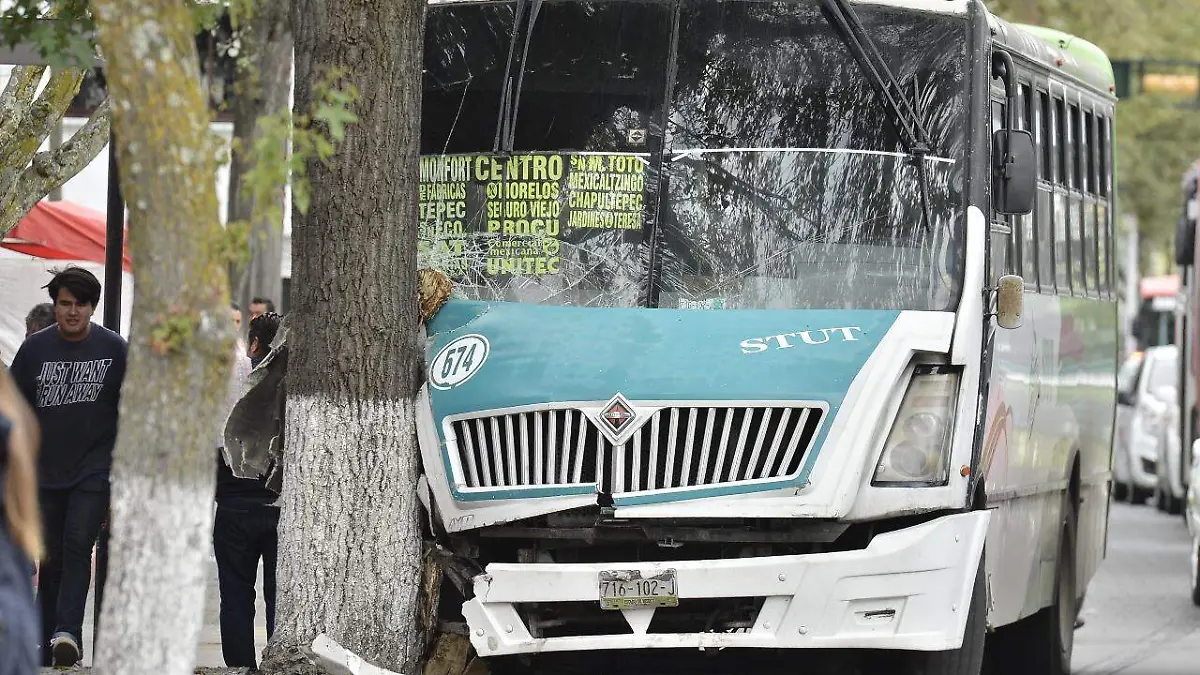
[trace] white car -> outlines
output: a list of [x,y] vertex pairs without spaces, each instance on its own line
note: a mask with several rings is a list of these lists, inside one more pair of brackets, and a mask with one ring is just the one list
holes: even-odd
[[1175,397],[1178,349],[1173,345],[1148,348],[1141,357],[1133,356],[1123,366],[1118,378],[1117,435],[1113,453],[1114,499],[1140,504],[1156,492],[1159,482],[1160,441],[1166,434],[1169,409]]
[[1187,494],[1182,479],[1189,467],[1183,466],[1184,459],[1181,451],[1179,431],[1180,427],[1180,409],[1177,383],[1161,389],[1159,399],[1165,403],[1162,422],[1159,429],[1159,459],[1157,463],[1157,481],[1153,499],[1157,509],[1176,516],[1183,512]]

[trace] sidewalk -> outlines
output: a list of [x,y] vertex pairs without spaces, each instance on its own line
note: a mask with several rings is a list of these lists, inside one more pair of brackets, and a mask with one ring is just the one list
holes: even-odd
[[[210,556],[206,563],[208,570],[208,584],[204,606],[196,611],[203,611],[204,622],[197,648],[196,667],[225,667],[222,656],[219,623],[219,594],[216,563]],[[262,598],[262,578],[260,566],[256,591],[257,596],[255,620],[256,631],[256,644],[260,655],[266,644],[265,605]],[[93,615],[94,581],[93,575],[93,588],[89,595],[85,617],[84,630],[85,651],[83,664],[90,667],[93,663],[94,633]]]

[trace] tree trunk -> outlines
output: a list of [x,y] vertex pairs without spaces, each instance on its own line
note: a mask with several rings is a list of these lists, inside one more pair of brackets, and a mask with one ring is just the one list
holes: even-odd
[[313,190],[308,213],[294,216],[292,307],[285,440],[286,464],[283,490],[278,582],[280,597],[275,642],[272,649],[309,644],[322,632],[372,664],[408,675],[417,672],[422,640],[415,626],[421,577],[421,532],[415,488],[419,472],[413,405],[419,362],[416,257],[417,191],[424,0],[297,0],[291,10],[296,49],[295,109],[308,112],[320,94],[313,85],[328,67],[339,69],[361,97],[353,109],[358,117],[327,165],[314,159],[306,166]]
[[[262,0],[250,22],[243,30],[241,42],[250,66],[240,68],[234,91],[234,122],[233,135],[235,142],[248,149],[258,137],[256,126],[258,118],[287,110],[291,88],[293,42],[287,0]],[[251,222],[249,237],[250,258],[245,264],[235,266],[231,275],[233,296],[244,312],[248,311],[251,298],[256,296],[270,298],[281,308],[282,290],[281,268],[283,223],[269,218],[255,218],[255,200],[242,193],[243,178],[249,167],[246,152],[234,151],[230,168],[228,196],[228,220]],[[282,215],[286,191],[281,184],[276,197]]]
[[202,623],[215,477],[214,440],[230,384],[232,329],[227,310],[226,237],[219,220],[215,187],[218,147],[209,131],[210,116],[199,83],[190,9],[178,0],[94,0],[92,7],[105,57],[120,163],[121,186],[129,209],[130,250],[137,267],[128,366],[122,393],[120,431],[114,455],[111,562],[96,649],[96,671],[113,675],[183,675],[191,673]]

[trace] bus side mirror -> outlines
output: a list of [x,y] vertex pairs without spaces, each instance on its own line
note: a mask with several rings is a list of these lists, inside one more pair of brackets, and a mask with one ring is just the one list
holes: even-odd
[[999,278],[996,303],[996,319],[999,326],[1005,329],[1014,329],[1020,327],[1022,323],[1024,289],[1022,277],[1017,275],[1005,275]]
[[1003,129],[994,132],[992,153],[995,163],[993,170],[993,205],[996,212],[1003,215],[1026,215],[1032,212],[1036,193],[1036,156],[1033,138],[1030,131]]

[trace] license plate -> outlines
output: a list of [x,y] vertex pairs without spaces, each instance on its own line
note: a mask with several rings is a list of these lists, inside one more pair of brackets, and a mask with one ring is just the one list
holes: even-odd
[[615,610],[669,607],[677,607],[679,603],[676,579],[676,570],[668,569],[646,577],[638,570],[628,570],[603,571],[599,573],[598,581],[600,602],[602,610]]

